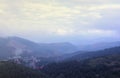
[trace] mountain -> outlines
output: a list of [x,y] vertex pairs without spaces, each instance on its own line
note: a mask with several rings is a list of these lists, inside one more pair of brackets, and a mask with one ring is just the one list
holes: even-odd
[[83,60],[96,57],[101,56],[113,54],[115,54],[119,53],[120,55],[120,47],[118,46],[119,47],[114,47],[101,50],[95,51],[78,51],[73,53],[65,54],[61,56],[50,58],[48,58],[53,60],[51,61],[56,61],[57,62],[62,61],[66,61],[70,60],[68,61],[73,60]]
[[20,52],[22,56],[31,56],[44,57],[49,57],[55,54],[54,53],[53,51],[41,46],[39,46],[39,44],[29,40],[17,37],[10,37],[8,38],[9,42],[11,42],[10,46],[17,48],[16,49],[16,54],[20,54]]
[[4,59],[8,57],[12,57],[14,54],[13,50],[15,49],[13,48],[12,48],[7,45],[8,41],[8,40],[4,38],[0,38],[0,59]]
[[38,44],[28,40],[22,38],[16,37],[9,37],[7,38],[1,38],[0,41],[0,45],[1,43],[0,48],[0,57],[3,58],[3,57],[8,58],[16,56],[37,56],[44,57],[48,57],[48,55],[53,54],[51,52],[46,49],[43,49],[41,46],[40,48]]
[[91,58],[102,57],[100,56],[113,55],[118,54],[119,56],[120,52],[120,47],[113,47],[115,48],[111,48],[103,50],[91,52],[80,52],[82,51],[73,53],[69,54],[66,54],[61,56],[46,58],[37,58],[33,57],[35,58],[30,58],[26,61],[27,60],[22,58],[22,61],[25,61],[22,63],[28,64],[26,65],[36,69],[41,68],[39,69],[44,68],[44,66],[48,65],[50,63],[57,62],[57,63],[61,62],[72,61],[83,61]]
[[115,41],[117,42],[103,42],[89,45],[81,45],[79,46],[81,51],[95,51],[102,50],[108,48],[119,46],[120,46],[120,41]]
[[39,71],[28,68],[18,64],[12,63],[14,62],[6,61],[1,61],[0,64],[0,78],[47,78],[47,76]]
[[[114,54],[120,54],[120,47],[112,47],[114,48],[103,49],[105,50],[93,51],[81,53],[81,51],[79,52],[75,52],[74,56],[72,53],[71,57],[69,57],[63,60],[83,60],[96,57],[101,56],[109,55]],[[72,57],[72,55],[73,55],[73,56]]]
[[57,53],[62,54],[71,53],[77,51],[78,51],[78,47],[70,43],[66,42],[61,42],[63,43],[50,43],[46,44],[48,43],[44,44],[46,43],[40,44],[38,45],[43,46],[51,50],[57,51]]
[[38,63],[43,63],[43,65],[46,64],[53,62],[58,62],[69,61],[73,60],[80,61],[85,60],[91,58],[95,58],[96,57],[108,55],[115,54],[120,54],[120,47],[112,47],[114,48],[103,49],[105,50],[93,51],[85,51],[87,52],[83,51],[79,51],[72,53],[66,54],[59,56],[55,57],[45,58]]
[[[29,58],[24,57],[20,58],[20,60],[24,61],[20,63],[25,63],[26,66],[34,68],[40,68],[52,62],[60,62],[65,61],[78,60],[76,61],[86,60],[87,59],[96,57],[101,56],[107,55],[120,53],[120,47],[112,47],[114,48],[103,49],[105,50],[93,51],[79,51],[71,53],[67,53],[60,56],[50,57],[39,57],[33,56],[34,54],[35,53],[32,54],[31,52],[32,56],[32,57],[27,57]],[[50,45],[46,44],[39,44],[38,43],[39,47],[44,47],[41,49],[47,49],[53,52],[52,56],[54,54],[56,55],[59,54],[60,55],[58,51],[59,50],[52,50],[54,47],[51,49],[52,45],[54,46],[57,47],[55,46],[61,46],[61,44],[63,48],[63,43],[59,43],[60,44],[58,45],[58,43],[54,43],[54,44],[48,44]],[[68,47],[65,45],[70,43],[68,43],[64,43],[64,46]],[[55,54],[54,52],[54,51],[57,51],[56,52]],[[15,60],[17,59],[16,57]],[[39,51],[39,48],[38,49]]]
[[69,43],[61,43],[45,44],[39,44],[29,40],[23,38],[17,37],[9,37],[7,38],[0,38],[0,59],[4,59],[8,58],[6,59],[13,57],[20,57],[18,56],[27,57],[33,57],[31,56],[38,57],[52,57],[61,55],[65,53],[68,53],[76,51],[77,49],[75,46]]
[[101,55],[99,56],[88,58],[84,60],[78,60],[78,59],[63,61],[59,62],[55,62],[47,65],[42,69],[42,72],[46,73],[48,75],[53,78],[120,78],[120,47],[114,47],[116,48],[107,49],[103,51],[98,51],[102,53],[97,53]]

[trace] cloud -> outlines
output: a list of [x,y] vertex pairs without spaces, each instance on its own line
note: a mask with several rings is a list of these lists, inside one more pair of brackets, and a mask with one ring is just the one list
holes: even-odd
[[63,0],[17,0],[12,1],[8,0],[0,0],[0,35],[7,36],[15,35],[27,37],[32,38],[34,34],[34,39],[38,37],[39,36],[40,38],[44,36],[45,36],[43,39],[47,37],[49,34],[49,37],[54,38],[58,37],[59,38],[63,38],[67,40],[69,38],[73,38],[73,36],[80,37],[86,36],[86,38],[90,36],[99,37],[103,37],[101,38],[108,37],[112,36],[111,37],[115,36],[118,37],[119,29],[120,29],[119,25],[120,25],[119,21],[120,5],[120,1],[118,0],[103,0],[105,1],[97,0],[71,0],[67,1]]
[[113,4],[120,3],[120,1],[118,0],[68,0],[70,1],[63,0],[58,0],[59,2],[64,3],[70,5],[87,5],[85,6],[90,5],[95,5],[108,4]]
[[[83,35],[91,36],[95,36],[96,37],[97,36],[102,37],[106,36],[105,37],[113,36],[117,34],[117,32],[116,31],[108,30],[103,30],[97,29],[94,29],[90,30],[81,31],[79,32]],[[103,36],[103,34],[104,34],[104,35]]]

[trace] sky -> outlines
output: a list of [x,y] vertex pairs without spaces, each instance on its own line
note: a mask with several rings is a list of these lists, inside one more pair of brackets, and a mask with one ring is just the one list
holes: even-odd
[[83,44],[99,42],[108,41],[119,41],[120,37],[120,0],[68,0],[20,0],[0,0],[0,37],[12,36],[16,36],[26,38],[32,40],[36,42],[44,43],[63,42],[69,42],[77,44]]

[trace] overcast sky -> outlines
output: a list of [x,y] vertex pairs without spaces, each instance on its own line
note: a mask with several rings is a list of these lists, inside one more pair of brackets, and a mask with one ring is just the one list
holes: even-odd
[[120,38],[120,0],[0,0],[0,36],[4,37],[7,36],[17,36],[29,39],[38,42],[42,43],[47,42],[69,42],[81,44],[88,43],[100,42],[107,41],[118,41]]

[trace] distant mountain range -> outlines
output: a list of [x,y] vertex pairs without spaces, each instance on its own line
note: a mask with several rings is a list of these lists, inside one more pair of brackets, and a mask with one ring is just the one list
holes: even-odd
[[56,51],[58,51],[56,53],[64,54],[67,53],[72,53],[79,50],[78,47],[72,44],[67,42],[62,42],[64,43],[60,42],[62,43],[50,43],[46,44],[44,43],[38,44],[42,47],[44,47],[51,50]]
[[[95,51],[79,51],[71,52],[75,49],[76,51],[76,47],[75,47],[69,43],[61,43],[43,44],[39,44],[22,38],[16,37],[10,37],[8,38],[1,38],[0,41],[0,58],[15,57],[13,58],[8,60],[0,61],[0,78],[120,78],[120,46],[115,43],[115,45],[108,48]],[[55,53],[56,51],[57,53],[57,54]],[[62,56],[57,56],[60,55]]]
[[79,50],[84,51],[96,51],[104,49],[113,47],[120,46],[120,41],[115,41],[117,42],[105,42],[97,43],[89,45],[82,45],[78,46],[79,48]]
[[116,47],[106,48],[106,49],[95,51],[79,51],[72,53],[67,54],[57,57],[51,58],[52,60],[57,62],[60,61],[66,61],[75,60],[79,61],[91,58],[93,58],[106,55],[116,54],[120,54],[120,46],[118,46]]
[[[8,61],[0,61],[0,78],[119,78],[120,76],[120,46],[118,47],[116,47],[107,49],[94,52],[91,52],[79,54],[78,52],[74,54],[73,55],[69,60],[66,60],[58,62],[51,62],[41,67],[36,69],[32,69],[28,67],[24,66],[24,63],[20,64],[10,60]],[[39,65],[39,61],[37,64]]]
[[[74,55],[73,54],[71,54],[71,57],[66,58],[65,60],[77,60],[77,61],[80,61],[81,60],[89,59],[89,58],[95,58],[95,57],[99,57],[99,56],[112,55],[112,54],[120,54],[120,46],[117,47],[109,48],[108,49],[100,50],[98,51],[85,52],[85,53],[77,52]],[[73,56],[72,56],[73,55]]]
[[0,38],[0,57],[1,59],[6,58],[12,57],[15,56],[29,57],[29,56],[44,57],[52,57],[64,54],[73,52],[78,50],[77,47],[70,43],[60,43],[44,44],[39,44],[29,40],[18,37],[9,37],[7,38]]

